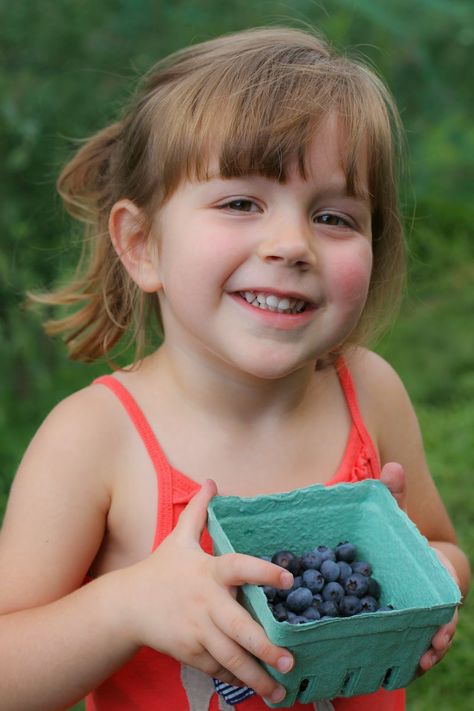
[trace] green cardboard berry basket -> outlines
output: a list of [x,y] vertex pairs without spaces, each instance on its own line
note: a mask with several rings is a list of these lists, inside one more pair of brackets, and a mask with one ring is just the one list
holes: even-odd
[[263,590],[254,584],[241,587],[241,602],[254,618],[262,625],[271,641],[292,651],[296,662],[292,671],[284,675],[264,663],[268,673],[286,688],[287,694],[282,704],[267,704],[272,707],[291,706],[297,701],[304,702],[370,693],[382,686],[389,690],[404,687],[413,679],[420,657],[429,647],[436,630],[451,619],[460,600],[460,591],[423,536],[397,504],[386,487],[378,481],[368,480],[354,484],[341,484],[329,487],[318,485],[281,494],[265,495],[249,498],[215,496],[208,508],[208,526],[216,554],[239,552],[257,556],[270,555],[279,550],[290,550],[299,555],[319,545],[335,546],[342,541],[349,540],[357,546],[359,559],[369,560],[373,566],[373,576],[381,585],[381,606],[392,604],[395,610],[359,614],[353,617],[317,621],[299,625],[276,621],[269,608]]

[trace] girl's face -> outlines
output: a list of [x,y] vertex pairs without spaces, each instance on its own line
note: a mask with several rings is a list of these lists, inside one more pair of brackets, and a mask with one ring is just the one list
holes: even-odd
[[314,361],[342,342],[357,323],[365,304],[372,267],[371,230],[371,210],[365,167],[361,166],[363,194],[355,196],[348,194],[341,158],[340,132],[337,121],[331,116],[316,133],[309,155],[307,180],[300,177],[295,160],[285,184],[260,176],[224,179],[217,174],[206,182],[184,182],[158,212],[152,230],[159,245],[157,265],[161,287],[159,294],[165,334],[165,346],[183,349],[192,354],[251,375],[268,379],[282,377]]

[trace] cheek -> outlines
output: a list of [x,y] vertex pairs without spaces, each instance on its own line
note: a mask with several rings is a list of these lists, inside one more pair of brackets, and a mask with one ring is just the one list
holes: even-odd
[[349,304],[364,302],[367,296],[370,280],[372,265],[372,254],[370,249],[364,249],[355,254],[347,255],[337,260],[334,265],[335,275],[335,283],[337,291],[341,299]]
[[165,288],[175,287],[173,282],[178,282],[181,286],[191,288],[196,285],[205,290],[207,285],[209,289],[213,289],[217,295],[219,290],[224,288],[228,280],[239,267],[248,255],[242,240],[232,239],[214,229],[204,229],[196,228],[191,231],[183,231],[171,235],[164,245],[161,263]]

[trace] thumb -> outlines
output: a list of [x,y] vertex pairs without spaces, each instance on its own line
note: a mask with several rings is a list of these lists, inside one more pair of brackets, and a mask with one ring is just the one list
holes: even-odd
[[406,509],[406,485],[405,474],[402,465],[391,461],[383,466],[380,476],[380,481],[386,485],[396,500],[400,508],[405,511]]
[[201,489],[194,495],[181,514],[175,529],[176,534],[185,538],[189,541],[191,539],[199,543],[200,538],[207,521],[207,507],[212,498],[217,494],[217,487],[215,482],[208,478],[201,487]]

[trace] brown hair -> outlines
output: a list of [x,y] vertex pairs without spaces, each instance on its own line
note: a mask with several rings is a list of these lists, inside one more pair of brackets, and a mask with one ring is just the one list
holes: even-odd
[[284,182],[289,162],[297,155],[304,176],[306,150],[319,122],[330,111],[336,111],[347,133],[345,167],[349,191],[357,191],[359,151],[368,151],[369,181],[372,208],[373,268],[367,302],[359,324],[347,340],[356,344],[374,333],[376,327],[387,324],[400,300],[404,275],[404,242],[398,203],[396,156],[400,155],[401,131],[398,115],[390,94],[375,73],[360,62],[335,53],[322,39],[310,32],[285,28],[265,28],[244,31],[185,48],[160,61],[146,76],[122,119],[90,138],[66,166],[58,179],[58,189],[70,214],[86,224],[83,252],[74,280],[53,293],[30,295],[34,301],[56,305],[79,305],[74,314],[44,324],[49,333],[64,333],[71,359],[91,360],[109,353],[125,333],[136,343],[136,359],[142,354],[149,322],[159,320],[157,295],[143,294],[126,273],[112,246],[107,227],[110,209],[117,200],[127,197],[140,207],[150,220],[152,213],[167,199],[184,178],[206,179],[211,148],[218,153],[221,175],[227,177],[258,173]]

